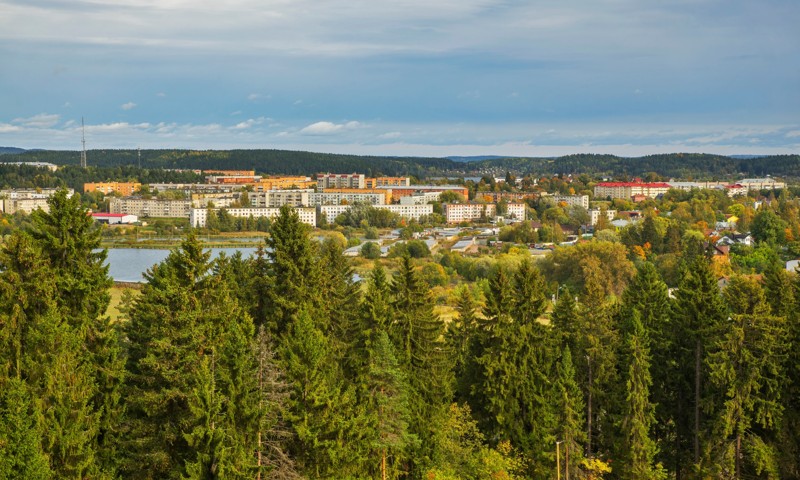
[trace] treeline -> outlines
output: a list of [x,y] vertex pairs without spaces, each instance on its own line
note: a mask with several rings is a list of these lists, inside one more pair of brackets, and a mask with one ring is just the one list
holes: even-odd
[[635,157],[620,157],[612,155],[580,154],[553,158],[514,158],[476,162],[470,166],[477,169],[495,170],[498,175],[510,170],[522,174],[544,175],[565,174],[587,174],[595,176],[622,177],[643,177],[652,172],[666,178],[708,180],[724,180],[745,177],[763,177],[767,175],[791,178],[800,178],[800,155],[775,155],[751,158],[737,158],[718,155],[702,154],[673,153]]
[[[204,183],[204,177],[190,172],[180,172],[151,168],[140,168],[136,166],[91,166],[85,169],[75,165],[62,166],[57,171],[51,171],[46,168],[23,165],[8,165],[0,164],[0,188],[51,188],[64,187],[71,188],[78,192],[83,192],[84,183],[117,181],[118,182],[138,182],[143,184],[158,183]],[[14,156],[15,161],[20,157]],[[9,157],[0,157],[1,160]]]
[[[447,324],[435,312],[431,290],[411,257],[401,257],[390,274],[379,263],[361,286],[337,241],[315,242],[292,208],[285,207],[271,225],[267,245],[252,258],[222,256],[213,261],[192,233],[161,263],[148,270],[141,294],[125,300],[123,321],[113,325],[105,315],[110,284],[97,232],[78,202],[60,193],[53,198],[50,213],[35,212],[30,229],[12,235],[0,252],[0,478],[403,478],[418,479],[555,478],[557,465],[574,478],[796,478],[800,472],[800,317],[800,281],[775,263],[760,279],[735,275],[721,293],[701,240],[684,238],[678,287],[671,295],[654,266],[645,260],[620,275],[608,272],[600,254],[582,256],[575,290],[549,287],[549,278],[528,259],[496,268],[483,289],[462,285],[456,296],[457,316]],[[550,294],[558,297],[550,312]]]
[[[459,165],[447,159],[407,157],[386,157],[333,154],[280,150],[248,150],[140,150],[92,150],[87,152],[88,163],[93,166],[108,167],[139,166],[150,169],[222,169],[253,170],[265,174],[310,175],[318,173],[349,173],[358,172],[373,176],[384,175],[394,176],[403,175],[426,177]],[[75,151],[43,151],[37,150],[1,157],[14,161],[35,161],[48,162],[60,165],[80,165],[80,153]]]
[[[442,158],[363,156],[263,149],[255,150],[140,150],[92,150],[88,152],[89,164],[100,167],[124,167],[139,166],[148,169],[246,169],[265,174],[309,175],[320,172],[341,173],[361,172],[371,176],[386,175],[406,175],[422,178],[446,175],[479,175],[489,172],[502,176],[507,170],[522,175],[588,174],[595,176],[622,177],[642,177],[652,173],[667,178],[723,180],[745,177],[762,177],[768,175],[790,178],[800,178],[800,155],[777,155],[749,158],[728,157],[719,155],[678,153],[653,155],[638,157],[620,157],[612,155],[580,154],[551,158],[503,158],[464,163]],[[76,151],[56,151],[36,150],[2,156],[9,161],[40,161],[63,165],[79,165],[80,153]]]

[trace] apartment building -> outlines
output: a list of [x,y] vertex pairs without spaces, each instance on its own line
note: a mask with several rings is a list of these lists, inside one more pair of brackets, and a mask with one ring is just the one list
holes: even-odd
[[[224,210],[230,215],[237,218],[262,218],[260,217],[274,218],[280,215],[280,208],[232,208]],[[195,228],[202,228],[207,225],[208,213],[210,211],[218,212],[220,208],[204,209],[192,208],[189,213],[190,225]],[[294,209],[298,214],[300,221],[315,228],[317,222],[316,219],[317,212],[315,208],[311,207],[299,207]]]
[[327,189],[323,192],[319,192],[309,193],[308,198],[310,205],[331,205],[360,203],[364,203],[372,205],[384,205],[387,203],[386,199],[392,195],[390,190],[387,196],[387,192],[382,190],[376,191],[357,189]]
[[[601,217],[602,209],[593,209],[589,210],[590,218],[590,225],[595,226],[598,222]],[[611,221],[616,217],[617,211],[613,209],[606,209],[606,215],[608,220]]]
[[83,189],[85,193],[92,192],[100,192],[106,195],[113,193],[116,193],[122,196],[131,196],[141,188],[141,183],[135,182],[107,182],[103,183],[85,183]]
[[254,192],[262,192],[272,190],[295,189],[309,189],[317,186],[317,182],[305,176],[272,176],[268,177],[263,177],[257,182],[252,185]]
[[594,189],[594,194],[595,198],[607,198],[607,197],[619,199],[629,200],[635,195],[642,195],[649,198],[654,198],[667,192],[671,187],[668,183],[658,182],[647,183],[645,182],[601,182],[596,185]]
[[506,210],[505,217],[511,219],[526,220],[526,204],[522,203],[508,203],[506,206]]
[[253,175],[211,175],[205,177],[207,184],[230,184],[241,185],[257,183],[261,180],[261,176]]
[[203,170],[203,173],[209,175],[234,176],[248,176],[252,177],[256,175],[254,170],[217,170],[211,169],[213,170]]
[[155,183],[149,185],[151,192],[161,192],[173,190],[182,191],[188,195],[194,192],[199,193],[230,193],[236,191],[241,190],[243,186],[237,185],[209,184],[183,183]]
[[114,197],[110,199],[109,206],[110,213],[115,213],[135,215],[141,218],[145,217],[164,218],[188,218],[192,207],[192,200],[171,200],[145,199],[141,197],[126,197],[118,198]]
[[[428,204],[422,205],[374,205],[374,208],[385,209],[397,214],[401,217],[407,219],[420,220],[422,217],[433,214],[433,205]],[[350,209],[353,205],[320,205],[318,208],[320,212],[325,215],[328,223],[333,223],[338,216]]]
[[475,203],[448,203],[443,205],[445,217],[447,223],[456,223],[483,220],[487,220],[496,216],[496,204],[489,203],[485,204]]
[[[48,199],[59,190],[55,188],[48,188],[44,189],[10,189],[0,191],[0,207],[3,213],[9,214],[13,214],[17,212],[30,213],[38,209],[49,212]],[[71,198],[74,193],[73,189],[67,190],[67,196]]]
[[207,208],[210,202],[215,207],[222,208],[226,208],[241,201],[242,196],[241,192],[225,192],[221,193],[191,193],[192,207],[195,208]]
[[252,206],[260,208],[278,208],[283,205],[289,205],[295,207],[312,205],[309,199],[309,195],[315,192],[311,189],[293,189],[285,190],[268,190],[261,192],[256,192],[249,195]]
[[321,173],[317,175],[317,186],[318,190],[323,190],[329,188],[349,188],[364,189],[366,185],[365,175],[356,173],[348,174],[323,174]]
[[365,182],[365,188],[375,188],[379,186],[384,187],[407,187],[411,185],[410,181],[410,177],[378,177],[376,178],[367,178]]
[[399,202],[402,197],[413,195],[414,193],[437,192],[441,193],[451,191],[462,195],[464,199],[468,198],[469,193],[466,187],[459,185],[414,185],[407,187],[387,187],[379,186],[378,189],[391,189],[392,201]]
[[400,199],[400,205],[414,205],[427,204],[431,202],[439,201],[440,196],[442,192],[416,192],[411,195],[402,197]]
[[568,206],[579,206],[589,210],[589,195],[554,195],[551,197],[557,205],[562,203]]
[[738,184],[748,188],[748,190],[780,189],[784,189],[787,185],[783,182],[780,182],[768,177],[769,178],[749,178],[740,180],[735,183],[739,183]]

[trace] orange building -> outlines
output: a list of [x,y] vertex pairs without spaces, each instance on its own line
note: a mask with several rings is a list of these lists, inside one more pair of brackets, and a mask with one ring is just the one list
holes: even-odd
[[108,182],[104,183],[84,183],[84,192],[101,192],[106,195],[112,193],[117,193],[123,196],[130,196],[132,195],[141,188],[141,183],[135,182]]
[[317,184],[317,182],[312,180],[308,177],[300,176],[276,176],[274,177],[266,177],[253,184],[255,192],[262,192],[270,190],[279,190],[296,188],[301,189],[314,188]]
[[410,177],[378,177],[376,178],[367,178],[365,181],[365,188],[388,187],[410,187]]

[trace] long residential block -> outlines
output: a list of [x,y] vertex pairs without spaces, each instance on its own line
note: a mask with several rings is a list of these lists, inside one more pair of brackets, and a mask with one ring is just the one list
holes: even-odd
[[[234,217],[241,218],[262,218],[260,217],[274,218],[280,215],[280,208],[232,208],[225,209],[228,214]],[[207,225],[208,213],[210,211],[216,212],[220,210],[219,208],[207,209],[202,209],[192,208],[189,215],[190,225],[195,228],[202,228]],[[295,208],[301,222],[312,226],[316,226],[317,220],[317,213],[316,208],[310,207]]]

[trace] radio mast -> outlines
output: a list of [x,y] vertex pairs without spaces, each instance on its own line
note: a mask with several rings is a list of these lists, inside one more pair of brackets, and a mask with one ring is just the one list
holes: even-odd
[[81,160],[80,160],[82,169],[87,167],[86,145],[85,136],[85,129],[84,120],[82,116],[82,143]]

